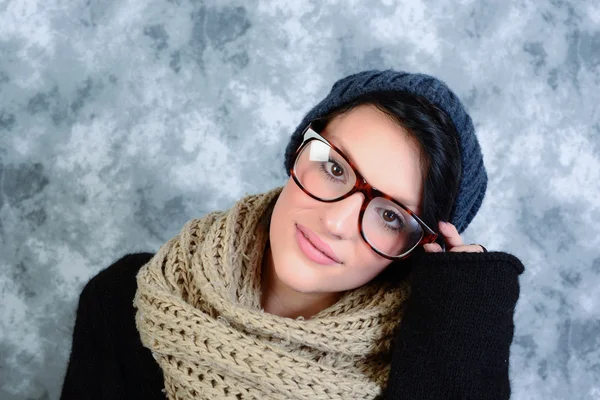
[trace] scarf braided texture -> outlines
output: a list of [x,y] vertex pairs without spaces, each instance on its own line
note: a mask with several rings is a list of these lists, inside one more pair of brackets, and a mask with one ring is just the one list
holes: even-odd
[[135,297],[136,323],[143,345],[150,350],[163,371],[166,394],[170,400],[207,399],[374,399],[381,393],[389,371],[391,338],[401,316],[400,304],[405,300],[409,289],[406,285],[376,284],[371,283],[344,293],[338,302],[307,320],[281,317],[264,312],[261,308],[261,269],[263,254],[268,241],[270,216],[281,187],[263,194],[247,196],[236,203],[229,211],[211,213],[202,218],[189,221],[177,235],[165,244],[137,275],[138,288]]

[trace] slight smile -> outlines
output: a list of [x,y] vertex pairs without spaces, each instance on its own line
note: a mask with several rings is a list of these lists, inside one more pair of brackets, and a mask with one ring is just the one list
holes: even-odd
[[313,231],[302,225],[296,223],[296,239],[301,251],[311,260],[319,264],[325,265],[342,264],[337,257],[332,249],[316,235]]

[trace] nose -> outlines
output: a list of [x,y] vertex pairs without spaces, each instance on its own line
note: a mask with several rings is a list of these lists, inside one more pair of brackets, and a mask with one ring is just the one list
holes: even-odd
[[322,215],[322,219],[329,234],[338,239],[347,239],[358,233],[358,219],[360,210],[364,197],[362,193],[356,193],[345,199],[334,203],[329,203]]

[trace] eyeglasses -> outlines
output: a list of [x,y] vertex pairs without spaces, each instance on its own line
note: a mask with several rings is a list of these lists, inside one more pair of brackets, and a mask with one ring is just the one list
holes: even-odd
[[404,258],[419,245],[435,242],[438,235],[423,222],[414,212],[391,197],[371,186],[343,153],[318,133],[309,125],[303,133],[303,141],[296,153],[296,158],[290,174],[297,185],[309,196],[316,200],[328,203],[340,201],[358,192],[365,196],[359,212],[358,229],[364,241],[378,254],[388,259],[395,260]]

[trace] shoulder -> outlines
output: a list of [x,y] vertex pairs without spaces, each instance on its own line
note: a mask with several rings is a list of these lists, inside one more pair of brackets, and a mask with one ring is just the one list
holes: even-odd
[[108,306],[112,306],[127,300],[132,299],[137,288],[136,276],[142,266],[146,264],[155,254],[149,253],[134,253],[125,255],[97,274],[87,283],[83,290],[80,298],[80,302],[91,301],[99,301]]
[[73,344],[67,373],[63,387],[63,398],[90,398],[92,389],[96,398],[165,398],[161,390],[164,386],[160,367],[155,361],[150,351],[143,346],[135,324],[135,309],[132,301],[137,290],[136,277],[140,268],[154,256],[150,253],[137,253],[127,255],[117,260],[94,276],[85,286],[80,296],[73,336]]
[[131,253],[133,254],[128,254],[122,257],[100,272],[90,280],[100,285],[111,284],[117,284],[121,283],[125,280],[135,279],[135,277],[142,266],[146,264],[154,255],[153,253]]

